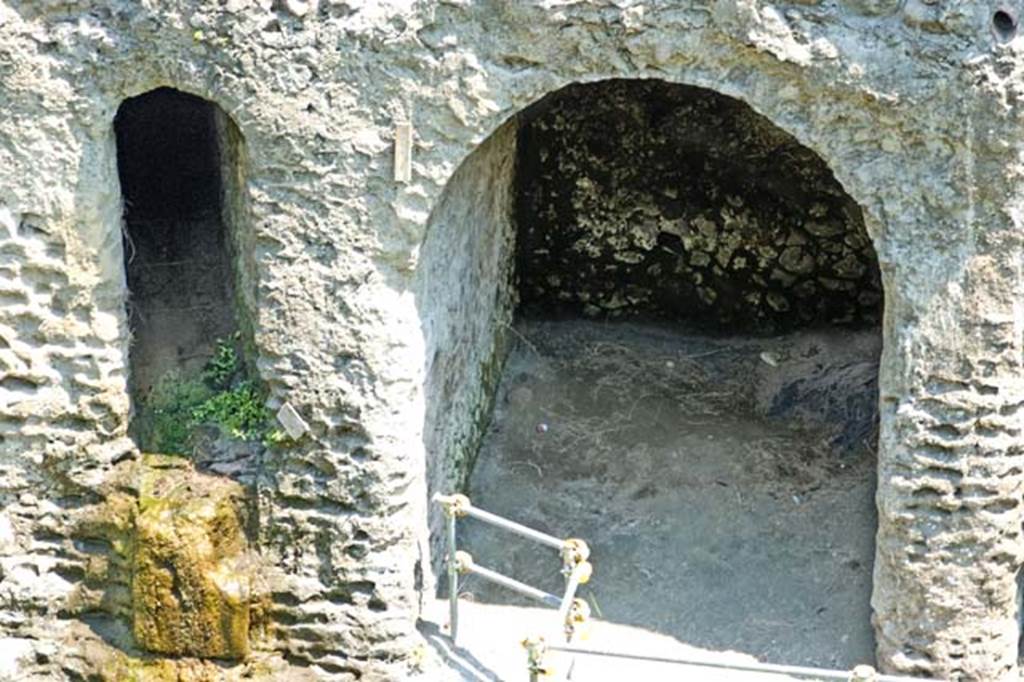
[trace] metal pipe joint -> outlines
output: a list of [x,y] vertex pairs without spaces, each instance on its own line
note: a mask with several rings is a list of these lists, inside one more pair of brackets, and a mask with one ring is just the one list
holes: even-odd
[[466,516],[468,510],[471,506],[471,502],[467,496],[460,494],[445,495],[435,494],[433,500],[442,506],[446,516],[458,518]]
[[544,637],[538,636],[533,637],[528,637],[522,641],[522,646],[526,649],[528,658],[528,668],[531,682],[535,681],[541,676],[545,676],[553,672],[548,668],[547,661],[548,648]]
[[584,540],[576,538],[570,538],[564,541],[560,551],[563,564],[563,572],[566,576],[572,571],[574,567],[587,561],[590,555],[590,548]]
[[452,563],[456,571],[460,574],[465,574],[471,572],[474,566],[474,561],[472,555],[464,551],[456,551],[453,562]]
[[591,616],[591,611],[588,603],[583,598],[574,598],[566,614],[564,622],[565,633],[567,640],[571,639],[581,627],[585,625]]
[[875,669],[869,665],[857,665],[851,672],[849,682],[876,682],[878,675]]

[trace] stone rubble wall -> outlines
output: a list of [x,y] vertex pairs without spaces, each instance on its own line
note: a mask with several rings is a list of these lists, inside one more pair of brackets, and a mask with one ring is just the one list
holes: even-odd
[[[421,276],[451,254],[430,245],[428,226],[451,176],[474,148],[517,112],[567,84],[611,78],[654,78],[706,88],[743,101],[820,156],[861,210],[880,263],[885,298],[875,606],[880,665],[888,670],[983,680],[1008,679],[1017,673],[1016,575],[1021,562],[1020,372],[1022,343],[1020,41],[1004,42],[993,28],[994,2],[908,0],[645,2],[627,0],[382,2],[231,0],[225,3],[69,0],[61,2],[0,2],[0,351],[0,634],[24,671],[44,679],[90,675],[100,643],[69,608],[96,548],[74,538],[75,519],[103,502],[104,485],[134,452],[127,429],[127,333],[113,117],[121,100],[166,85],[207,98],[227,112],[245,140],[249,232],[242,236],[256,364],[276,406],[287,400],[311,426],[301,442],[271,451],[259,485],[256,546],[270,567],[272,646],[294,668],[327,679],[405,679],[415,667],[420,588],[431,583],[426,496],[428,463],[434,487],[457,474],[445,461],[471,435],[485,397],[467,398],[443,428],[424,420],[448,409],[427,387],[485,380],[480,364],[493,349],[494,328],[454,319],[435,326],[486,334],[468,341],[475,362],[451,366],[452,379],[426,376],[440,338],[425,334]],[[393,182],[391,131],[406,119],[415,129],[411,183]],[[504,275],[489,270],[466,284],[494,286]]]
[[623,318],[644,316],[709,325],[711,329],[769,333],[823,324],[868,325],[880,320],[882,291],[876,260],[860,212],[819,157],[738,101],[708,91],[656,81],[622,80],[568,87],[525,111],[517,176],[517,264],[524,307],[561,308],[564,313]]

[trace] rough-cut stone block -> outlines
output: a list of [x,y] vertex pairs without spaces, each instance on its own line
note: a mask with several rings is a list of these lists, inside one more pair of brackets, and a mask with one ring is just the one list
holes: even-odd
[[148,469],[143,477],[139,510],[132,590],[133,600],[134,635],[140,647],[155,653],[206,658],[241,659],[248,654],[250,582],[246,556],[247,544],[239,510],[243,490],[238,484],[226,479],[196,473],[190,467],[174,465],[170,458],[162,458],[169,461],[169,467]]

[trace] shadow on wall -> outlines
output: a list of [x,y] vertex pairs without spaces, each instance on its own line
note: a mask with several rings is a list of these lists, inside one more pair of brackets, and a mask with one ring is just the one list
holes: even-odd
[[[417,295],[426,352],[425,383],[426,414],[424,429],[429,494],[464,487],[489,419],[507,348],[516,298],[512,277],[515,232],[512,219],[517,121],[508,121],[466,159],[453,176],[431,216],[421,254]],[[431,552],[435,570],[439,559],[440,517],[431,510]],[[432,580],[428,573],[425,588],[431,590]]]
[[541,100],[521,115],[516,178],[517,267],[523,315],[582,314],[591,317],[643,317],[684,322],[712,332],[774,333],[824,324],[873,325],[880,319],[881,287],[877,261],[858,206],[844,191],[821,158],[741,102],[705,89],[656,81],[616,80],[594,85],[571,85]]

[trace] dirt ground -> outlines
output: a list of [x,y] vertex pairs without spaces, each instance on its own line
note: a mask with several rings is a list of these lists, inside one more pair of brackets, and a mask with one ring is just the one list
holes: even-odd
[[[583,537],[592,547],[595,575],[582,592],[600,619],[669,636],[684,645],[707,651],[734,650],[766,662],[848,669],[874,660],[869,605],[876,519],[874,506],[878,333],[845,331],[807,332],[769,339],[709,337],[661,327],[566,321],[520,323],[515,330],[519,341],[509,360],[497,400],[495,414],[470,483],[470,496],[477,505],[561,537]],[[562,587],[555,552],[466,519],[460,525],[461,543],[477,562],[555,593]],[[536,605],[469,576],[460,588],[464,599],[489,604]]]

